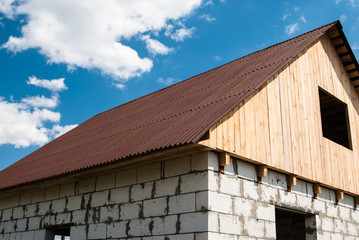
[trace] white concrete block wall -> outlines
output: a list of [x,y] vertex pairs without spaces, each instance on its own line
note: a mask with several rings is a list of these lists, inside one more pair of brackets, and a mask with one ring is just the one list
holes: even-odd
[[276,238],[275,205],[281,205],[315,213],[309,224],[315,225],[317,239],[359,239],[359,211],[353,209],[353,197],[345,195],[345,199],[336,206],[334,190],[323,188],[323,193],[313,200],[312,184],[299,179],[291,192],[287,191],[286,175],[269,170],[267,177],[263,178],[261,185],[257,181],[255,165],[235,159],[231,159],[231,165],[225,168],[224,174],[218,173],[218,155],[213,152],[204,152],[196,155],[131,168],[98,176],[84,177],[80,180],[33,191],[22,192],[17,195],[0,200],[0,240],[7,239],[45,240],[50,233],[44,229],[58,226],[71,226],[71,240],[94,239],[171,240],[246,239],[255,240]]
[[47,229],[58,227],[71,227],[70,235],[71,240],[94,239],[116,239],[163,240],[196,239],[196,233],[204,233],[208,231],[208,215],[206,210],[208,203],[208,169],[217,170],[217,159],[216,154],[209,152],[131,168],[98,176],[82,177],[77,181],[52,186],[32,191],[21,192],[18,196],[0,200],[0,239],[47,240],[52,235]]

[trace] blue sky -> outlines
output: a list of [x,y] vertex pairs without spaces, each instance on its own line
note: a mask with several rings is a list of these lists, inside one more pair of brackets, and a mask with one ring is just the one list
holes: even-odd
[[0,0],[0,141],[0,169],[5,168],[78,124],[101,112],[190,77],[255,51],[285,40],[333,21],[340,19],[349,42],[357,57],[359,53],[359,0],[277,1],[260,0],[254,1],[222,0],[135,0],[129,1],[103,0],[28,0],[24,1]]

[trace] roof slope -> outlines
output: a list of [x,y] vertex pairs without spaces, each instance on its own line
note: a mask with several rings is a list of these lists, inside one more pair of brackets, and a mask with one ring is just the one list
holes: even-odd
[[254,91],[264,85],[268,79],[280,70],[308,46],[324,34],[332,27],[341,23],[334,22],[294,38],[251,54],[166,88],[106,111],[93,117],[69,132],[52,141],[41,148],[0,172],[0,189],[2,189],[49,178],[116,161],[129,157],[160,149],[198,142],[201,137],[219,120]]

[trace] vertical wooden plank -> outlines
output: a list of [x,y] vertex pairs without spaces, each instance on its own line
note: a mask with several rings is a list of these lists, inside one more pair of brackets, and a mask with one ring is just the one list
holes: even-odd
[[240,124],[239,115],[239,105],[234,108],[233,118],[234,130],[234,151],[235,153],[239,153],[240,135],[239,128]]
[[230,140],[228,136],[229,131],[228,129],[229,115],[228,115],[224,117],[222,125],[222,135],[223,147],[222,149],[226,150],[224,151],[229,151],[229,142]]
[[291,124],[289,112],[290,110],[289,106],[288,91],[290,91],[288,83],[290,84],[290,79],[287,78],[288,74],[288,68],[287,68],[278,75],[279,85],[280,96],[281,114],[282,129],[283,137],[283,153],[284,151],[283,162],[284,170],[289,172],[293,172],[292,151],[291,131],[290,122]]
[[218,124],[217,125],[217,139],[216,144],[217,142],[217,148],[222,149],[223,149],[223,125],[222,127],[223,120],[220,120]]
[[272,166],[283,169],[284,167],[282,161],[284,153],[283,148],[283,138],[281,118],[280,103],[280,95],[278,79],[276,77],[267,87],[268,106],[270,134],[270,138],[272,158]]
[[234,125],[234,110],[233,110],[229,113],[228,124],[227,122],[228,134],[228,139],[229,143],[228,150],[230,152],[235,152],[235,135],[234,130],[235,132]]

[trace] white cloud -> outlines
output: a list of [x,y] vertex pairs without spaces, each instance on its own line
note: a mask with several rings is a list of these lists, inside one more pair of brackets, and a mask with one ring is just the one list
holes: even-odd
[[[48,98],[42,95],[40,96],[27,96],[26,98],[22,98],[19,102],[15,102],[12,95],[9,102],[0,96],[0,145],[7,144],[13,145],[17,148],[22,147],[27,147],[31,145],[38,145],[40,146],[51,140],[55,136],[59,136],[77,125],[60,126],[59,123],[61,117],[61,113],[51,110],[59,105],[59,96],[57,92],[53,93],[52,98]],[[35,77],[31,77],[28,83],[33,85],[47,88],[53,91],[57,91],[67,89],[63,83],[64,79],[50,80],[39,80]]]
[[0,12],[4,14],[7,18],[11,18],[11,19],[13,18],[14,10],[13,6],[12,5],[14,2],[14,0],[0,0]]
[[159,78],[157,81],[157,82],[168,86],[169,85],[171,85],[175,83],[176,81],[177,83],[177,80],[173,78],[169,77],[165,78],[166,79],[162,78]]
[[60,113],[54,112],[47,109],[40,109],[36,108],[32,109],[28,106],[24,104],[8,102],[1,98],[0,101],[0,145],[5,144],[13,144],[16,148],[23,147],[27,147],[31,145],[42,145],[50,140],[48,133],[48,129],[44,127],[44,123],[49,122],[57,123],[60,119]]
[[297,12],[301,11],[300,10],[300,7],[294,7],[294,11]]
[[182,28],[175,30],[177,31],[171,32],[166,31],[165,35],[170,36],[170,38],[178,42],[179,41],[184,41],[185,38],[190,38],[192,37],[194,32],[196,28],[194,27],[189,28],[183,27]]
[[140,38],[144,41],[145,41],[147,50],[152,54],[154,55],[158,54],[162,55],[166,55],[174,51],[174,49],[166,46],[157,40],[153,39],[151,39],[149,35],[145,35]]
[[67,88],[63,81],[66,79],[62,78],[49,80],[45,79],[39,79],[34,76],[30,76],[27,82],[27,84],[45,88],[51,91],[59,91],[66,90]]
[[358,7],[359,5],[359,0],[350,0],[351,5],[354,7]]
[[42,95],[40,96],[34,96],[28,97],[21,99],[21,102],[27,105],[32,107],[43,108],[53,108],[57,106],[58,104],[58,95],[55,95],[50,98],[47,98]]
[[343,0],[337,0],[335,1],[337,5]]
[[298,19],[304,23],[307,23],[307,21],[303,14],[302,14],[300,18]]
[[289,16],[290,18],[291,14],[285,14],[282,19],[284,22]]
[[216,18],[212,17],[211,16],[207,14],[204,14],[202,15],[198,18],[206,20],[207,22],[211,22],[216,20]]
[[[125,45],[123,41],[143,34],[160,31],[166,27],[170,22],[175,23],[188,15],[196,8],[200,6],[202,0],[174,0],[170,1],[160,0],[138,0],[124,1],[110,0],[106,1],[90,0],[85,1],[81,0],[28,0],[18,2],[14,8],[16,16],[25,15],[27,20],[22,27],[20,37],[10,36],[7,42],[2,47],[16,53],[32,48],[38,49],[40,53],[47,57],[49,63],[63,63],[68,65],[69,69],[79,67],[87,69],[100,69],[102,73],[118,78],[126,79],[140,75],[151,70],[153,63],[151,59],[145,57],[141,58],[135,50]],[[181,42],[185,37],[190,37],[194,29],[181,28],[174,32],[173,39]],[[8,6],[0,11],[7,12]]]
[[115,83],[114,86],[119,89],[121,89],[121,90],[126,88],[126,85],[121,83]]
[[297,23],[293,24],[292,24],[285,27],[285,32],[289,35],[291,35],[300,29],[299,26],[299,24]]
[[357,43],[352,45],[352,50],[357,51],[355,50],[359,50],[359,44]]
[[78,126],[77,124],[72,124],[74,125],[64,125],[66,126],[54,125],[53,127],[50,131],[51,135],[53,135],[54,138],[56,138],[64,134],[69,131]]
[[223,59],[221,57],[217,55],[218,56],[214,56],[213,59],[219,61]]
[[343,15],[340,16],[340,20],[342,23],[346,22],[347,18],[347,16],[343,14]]
[[205,2],[204,1],[203,6],[209,6],[214,5],[213,1],[211,0],[209,0]]

